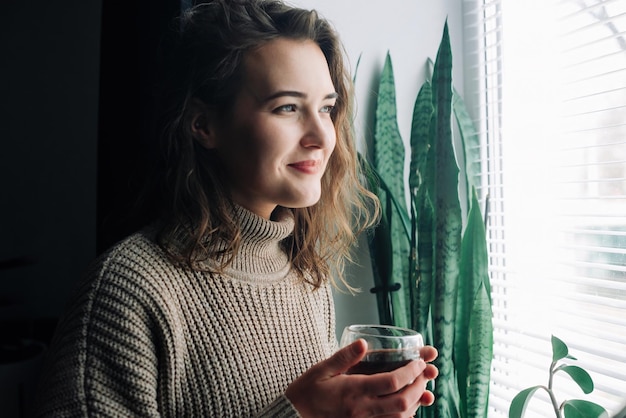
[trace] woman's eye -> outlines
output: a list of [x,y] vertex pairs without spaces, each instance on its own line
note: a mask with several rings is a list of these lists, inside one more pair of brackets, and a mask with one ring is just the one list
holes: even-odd
[[332,113],[335,107],[334,105],[325,105],[327,106],[323,106],[320,110],[321,113]]
[[296,110],[296,106],[293,104],[289,104],[287,105],[280,106],[274,110],[276,111],[274,112],[280,113],[289,112],[293,112]]

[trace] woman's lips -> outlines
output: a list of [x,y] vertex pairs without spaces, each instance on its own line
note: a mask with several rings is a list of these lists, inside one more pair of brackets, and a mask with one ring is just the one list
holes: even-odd
[[307,160],[305,161],[301,161],[287,165],[290,167],[307,174],[314,174],[318,172],[322,163],[318,160]]

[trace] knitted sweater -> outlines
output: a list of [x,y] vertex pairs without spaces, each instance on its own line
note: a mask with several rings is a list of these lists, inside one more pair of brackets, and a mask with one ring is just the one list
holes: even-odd
[[222,276],[182,269],[171,264],[148,232],[137,233],[122,241],[97,260],[80,286],[60,324],[53,340],[40,386],[37,416],[196,417],[297,417],[298,413],[284,395],[287,385],[312,365],[330,356],[336,348],[332,295],[328,284],[317,290],[297,279],[279,243],[293,232],[293,219],[290,215],[278,222],[269,221],[238,207],[242,223],[243,245],[233,263]]

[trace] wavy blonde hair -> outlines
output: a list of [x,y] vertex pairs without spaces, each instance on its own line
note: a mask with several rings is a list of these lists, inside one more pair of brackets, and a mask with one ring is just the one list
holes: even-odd
[[[162,101],[167,104],[162,115],[163,148],[158,187],[155,191],[161,208],[157,241],[172,260],[198,270],[203,260],[214,258],[225,260],[219,270],[223,269],[238,251],[241,235],[234,214],[232,202],[220,161],[212,151],[204,148],[193,139],[191,128],[193,100],[199,100],[225,117],[232,108],[243,74],[243,58],[248,51],[279,37],[316,42],[326,57],[338,100],[331,116],[337,133],[337,142],[322,180],[322,193],[319,202],[311,207],[292,209],[295,221],[294,232],[283,244],[295,270],[301,278],[317,288],[327,279],[337,278],[349,287],[344,277],[345,261],[352,261],[352,252],[359,234],[377,222],[379,211],[378,199],[364,187],[352,131],[352,82],[344,61],[345,52],[336,33],[328,22],[313,11],[291,7],[278,0],[216,0],[194,6],[183,14],[177,22],[178,29],[166,57]],[[181,237],[184,246],[171,246],[172,241]],[[218,243],[227,242],[227,250],[217,251]]]

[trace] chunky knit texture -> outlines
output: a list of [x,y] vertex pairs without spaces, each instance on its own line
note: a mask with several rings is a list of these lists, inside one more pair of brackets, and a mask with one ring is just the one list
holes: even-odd
[[238,212],[242,221],[243,245],[231,268],[222,276],[181,269],[169,262],[148,232],[138,233],[122,241],[97,260],[78,290],[67,313],[62,319],[52,344],[40,387],[37,416],[69,417],[88,416],[141,417],[146,416],[181,417],[297,417],[298,413],[284,395],[287,385],[312,365],[330,356],[336,348],[332,295],[328,285],[316,290],[297,279],[279,243],[293,231],[293,218],[289,216],[279,222],[267,221],[239,207]]

